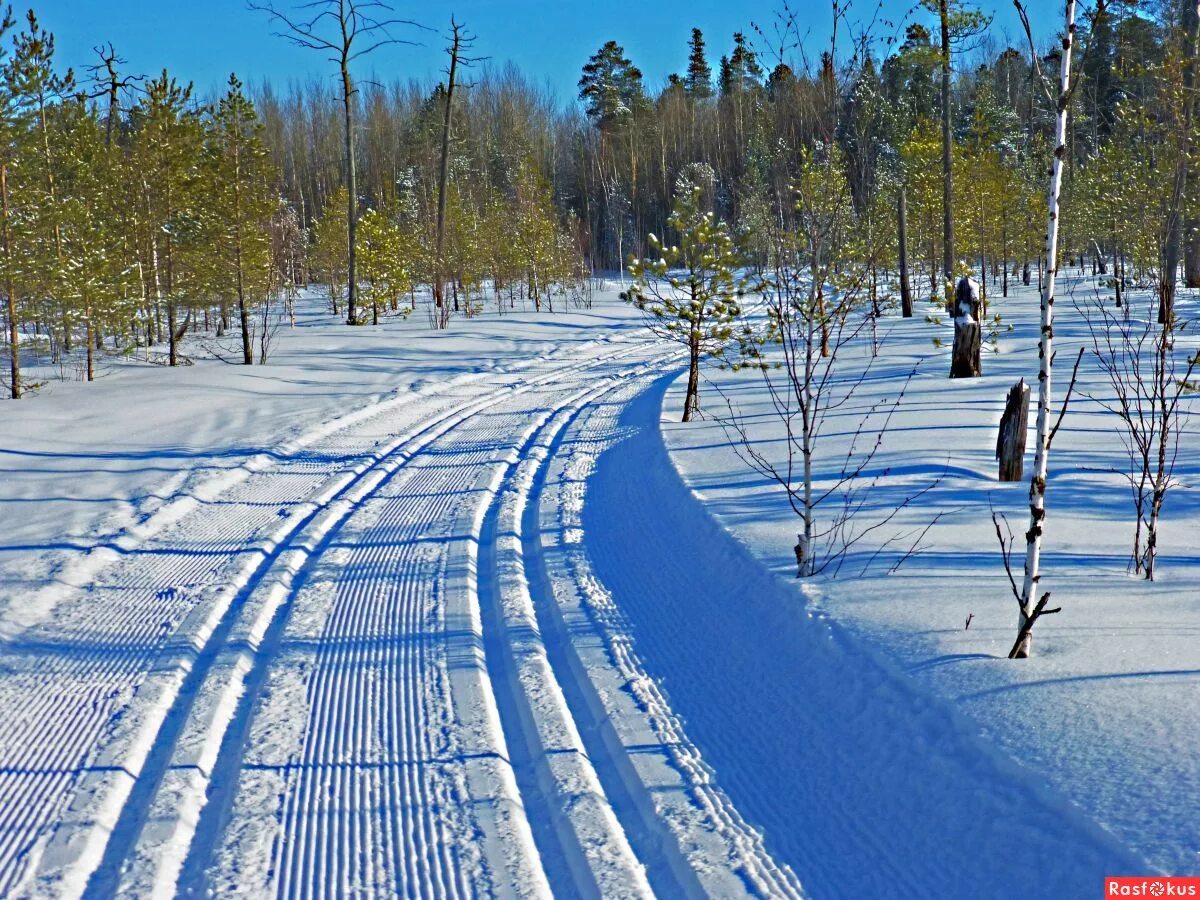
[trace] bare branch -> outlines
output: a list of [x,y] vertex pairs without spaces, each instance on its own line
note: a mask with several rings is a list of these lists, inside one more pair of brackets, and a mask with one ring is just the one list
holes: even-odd
[[1047,440],[1047,449],[1051,445],[1063,421],[1066,414],[1072,397],[1078,374],[1080,364],[1085,352],[1085,347],[1080,347],[1073,369],[1071,379],[1068,386],[1059,415],[1051,431]]

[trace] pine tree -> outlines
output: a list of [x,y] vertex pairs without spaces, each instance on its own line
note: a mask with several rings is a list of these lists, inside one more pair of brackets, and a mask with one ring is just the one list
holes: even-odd
[[33,220],[31,230],[35,244],[34,253],[41,259],[38,265],[29,267],[29,287],[50,305],[55,306],[64,348],[69,352],[72,343],[71,310],[61,302],[61,276],[67,261],[64,257],[60,222],[62,198],[55,177],[58,165],[56,147],[50,136],[50,119],[54,104],[71,94],[75,87],[73,74],[68,70],[63,76],[54,71],[55,38],[41,27],[34,11],[29,9],[26,16],[26,29],[14,36],[12,59],[8,77],[15,101],[28,115],[34,134],[35,151],[28,163],[28,185],[42,195],[28,208]]
[[346,191],[344,187],[334,192],[328,199],[312,229],[313,243],[310,257],[315,274],[327,286],[332,313],[337,316],[340,302],[347,283],[349,266],[348,251],[348,225],[346,215]]
[[625,55],[623,48],[614,41],[608,41],[585,64],[579,83],[580,98],[584,101],[587,114],[601,129],[607,129],[626,121],[639,109],[646,105],[641,72]]
[[721,91],[723,95],[734,94],[744,94],[761,85],[764,72],[757,59],[757,55],[750,47],[744,33],[738,32],[734,34],[734,49],[730,57],[722,59]]
[[[22,143],[28,133],[13,88],[11,61],[5,59],[6,52],[0,44],[0,63],[4,64],[0,81],[0,249],[3,253],[0,265],[3,271],[3,285],[6,301],[8,350],[10,358],[9,379],[9,391],[12,399],[20,399],[23,393],[20,359],[20,340],[21,306],[17,293],[16,267],[17,263],[16,232],[13,211],[12,175],[20,153]],[[16,25],[9,9],[0,21],[0,40]]]
[[885,61],[882,68],[882,79],[884,93],[897,119],[898,131],[907,132],[921,119],[933,119],[937,114],[937,93],[933,73],[938,63],[937,54],[928,30],[920,24],[911,24],[906,30],[906,38],[899,50]]
[[252,308],[265,299],[272,285],[270,223],[276,204],[272,183],[275,177],[262,136],[262,128],[253,104],[245,95],[240,81],[231,74],[227,90],[208,122],[208,146],[214,190],[210,213],[215,226],[213,249],[218,267],[218,296],[235,298],[239,316],[244,364],[250,365],[254,362],[251,317]]
[[156,318],[159,305],[165,305],[170,366],[178,365],[178,345],[191,321],[192,311],[188,306],[183,322],[178,322],[180,308],[197,285],[190,277],[201,273],[189,270],[189,253],[201,239],[199,215],[203,205],[203,130],[199,113],[192,102],[192,85],[182,86],[165,71],[147,85],[146,94],[133,112],[134,164],[140,183],[135,185],[142,210],[142,251],[147,292],[153,299]]
[[362,293],[372,308],[372,324],[378,324],[380,305],[387,305],[395,313],[406,315],[409,309],[400,310],[399,296],[410,290],[413,283],[414,248],[405,230],[398,225],[394,208],[386,207],[365,211],[360,222],[360,258],[363,281]]
[[622,297],[647,314],[647,325],[658,335],[683,345],[688,349],[689,375],[682,420],[686,423],[699,408],[699,365],[705,357],[721,357],[734,336],[734,325],[741,312],[739,300],[746,281],[737,271],[745,262],[743,253],[726,224],[700,209],[700,191],[698,187],[677,197],[667,226],[678,235],[679,244],[667,245],[653,234],[648,237],[652,256],[634,261],[629,270],[636,282]]
[[83,321],[86,356],[85,378],[89,381],[95,380],[95,354],[102,330],[124,328],[134,314],[135,281],[131,247],[121,226],[125,196],[120,157],[108,146],[104,127],[83,100],[76,99],[57,106],[51,131],[57,150],[60,198],[58,222],[63,265],[58,277],[59,300]]

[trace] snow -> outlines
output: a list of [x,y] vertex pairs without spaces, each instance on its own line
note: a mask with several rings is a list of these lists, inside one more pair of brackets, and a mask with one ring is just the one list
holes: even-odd
[[[865,649],[926,701],[946,706],[967,730],[1022,767],[1020,782],[1047,790],[1050,803],[1102,830],[1132,856],[1107,857],[1106,871],[1200,873],[1200,831],[1193,798],[1200,796],[1200,641],[1200,552],[1193,538],[1200,523],[1200,496],[1195,492],[1197,423],[1189,421],[1163,524],[1161,570],[1154,584],[1126,574],[1134,522],[1127,484],[1114,471],[1127,464],[1116,421],[1084,396],[1074,399],[1051,456],[1043,584],[1063,611],[1037,623],[1032,660],[1005,660],[1016,633],[1017,608],[1001,563],[988,503],[1007,517],[1017,537],[1016,574],[1020,578],[1029,483],[998,484],[993,442],[1008,388],[1037,371],[1037,288],[1018,288],[1005,300],[989,285],[993,306],[1016,328],[984,357],[984,378],[949,381],[947,351],[930,351],[931,327],[921,318],[888,321],[882,355],[860,407],[887,396],[907,370],[919,365],[875,467],[890,470],[867,509],[880,514],[912,488],[942,480],[875,543],[858,549],[836,580],[818,580],[805,590],[808,614],[827,622],[833,638]],[[795,573],[792,540],[797,523],[779,489],[746,471],[714,418],[692,427],[678,425],[685,385],[676,382],[668,394],[662,423],[673,461],[692,490],[754,557],[786,579]],[[1071,275],[1061,281],[1056,326],[1060,366],[1071,364],[1087,330],[1071,303],[1094,297],[1093,280]],[[858,572],[885,536],[903,528],[922,528],[942,513],[922,543],[928,548],[891,575],[878,563],[864,576]],[[752,375],[712,371],[708,375],[749,417],[769,421],[767,399]],[[1085,355],[1079,389],[1096,397],[1110,392],[1093,359]],[[1081,861],[1062,834],[1044,864],[1063,873]],[[772,426],[758,423],[751,435],[771,454]],[[989,836],[986,863],[1010,859]],[[1191,317],[1197,298],[1181,290],[1182,315]],[[815,892],[820,886],[801,864],[792,863]],[[1058,373],[1056,404],[1070,376]],[[1150,296],[1142,291],[1132,299],[1142,309]],[[836,454],[838,437],[830,436],[827,449]]]
[[[910,526],[944,510],[922,553],[892,575],[855,566],[803,585],[793,578],[795,522],[782,493],[744,469],[714,419],[679,426],[682,357],[653,337],[612,286],[588,310],[479,316],[434,333],[421,318],[348,329],[306,295],[296,329],[280,331],[270,366],[242,367],[202,358],[184,369],[111,361],[96,384],[49,384],[38,397],[5,406],[0,465],[0,896],[328,893],[538,896],[1067,896],[1091,890],[1105,873],[1200,873],[1193,797],[1200,796],[1199,664],[1194,465],[1186,450],[1166,512],[1161,580],[1150,586],[1123,574],[1129,534],[1125,488],[1107,469],[1122,460],[1113,425],[1085,401],[1071,411],[1052,460],[1047,541],[1048,583],[1064,612],[1038,623],[1032,660],[1004,661],[1017,613],[997,555],[986,498],[1021,530],[1025,486],[994,483],[994,432],[1009,384],[1034,370],[1037,294],[1028,288],[998,307],[1015,326],[978,380],[949,382],[931,323],[888,319],[867,405],[920,365],[882,452],[891,468],[871,502],[879,509],[944,471],[941,482],[900,518]],[[765,409],[755,374],[708,371],[750,413]],[[1066,353],[1079,337],[1064,289],[1057,328]],[[751,432],[770,448],[768,418]]]

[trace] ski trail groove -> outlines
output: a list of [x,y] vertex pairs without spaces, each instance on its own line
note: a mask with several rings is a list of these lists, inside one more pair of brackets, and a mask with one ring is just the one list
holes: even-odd
[[[93,577],[86,594],[61,599],[52,626],[34,625],[0,647],[0,663],[8,674],[0,683],[0,711],[9,725],[0,737],[0,811],[8,826],[0,842],[0,893],[77,893],[103,857],[109,834],[182,685],[243,585],[298,527],[360,472],[378,451],[342,451],[347,439],[332,425],[322,425],[311,432],[329,435],[326,453],[313,441],[301,442],[311,448],[293,457],[265,454],[278,463],[265,473],[245,469],[204,482],[195,492],[170,503],[116,545],[95,550],[79,563]],[[370,408],[341,417],[360,431],[364,422],[377,429],[404,409],[390,400],[373,419]],[[277,512],[260,488],[271,478],[289,499]],[[229,529],[230,517],[242,514],[250,535],[243,542]],[[464,402],[442,401],[441,417],[477,403],[477,393]],[[522,383],[515,380],[491,394],[498,401]],[[291,501],[297,489],[317,492],[307,500]],[[527,383],[556,377],[553,371],[527,378]],[[46,692],[39,686],[52,680],[58,689]]]
[[[176,708],[168,715],[130,799],[126,802],[100,865],[89,884],[88,894],[99,898],[111,894],[119,882],[121,866],[133,852],[156,799],[162,808],[157,816],[159,831],[175,832],[165,842],[158,840],[141,862],[155,872],[150,879],[159,889],[172,883],[187,865],[182,886],[193,893],[203,888],[203,863],[215,842],[224,807],[209,808],[204,798],[208,788],[236,777],[240,751],[257,694],[253,688],[261,688],[265,653],[261,653],[263,634],[277,618],[285,618],[296,577],[349,516],[393,474],[429,444],[483,410],[598,361],[592,359],[494,391],[461,404],[395,440],[358,471],[327,500],[319,500],[312,511],[247,578],[219,632],[213,634],[192,673],[196,673],[191,684],[185,683]],[[225,690],[241,698],[234,704],[223,704],[215,721],[200,721],[194,728],[205,745],[221,747],[214,760],[202,766],[187,749],[182,759],[175,758],[177,745],[188,724],[199,685],[203,684],[256,590],[266,585],[268,595],[244,637],[231,648],[236,662],[225,665]],[[184,783],[163,792],[163,780],[182,771]],[[281,573],[272,573],[272,567],[287,554]],[[620,349],[611,356],[620,357],[629,350]],[[236,725],[229,736],[222,734],[231,725]],[[190,846],[195,835],[200,837],[195,847]],[[228,791],[217,796],[228,800]]]
[[520,545],[523,568],[545,654],[560,683],[588,755],[638,857],[643,861],[657,897],[704,897],[705,893],[695,872],[681,853],[677,841],[661,822],[624,746],[614,729],[583,665],[573,648],[545,568],[541,544],[540,507],[551,462],[561,449],[567,433],[587,410],[581,406],[553,434],[535,459],[536,463],[521,491],[517,513],[520,518]]
[[499,706],[506,740],[551,886],[562,896],[651,896],[651,888],[586,754],[575,723],[540,640],[520,556],[520,512],[526,497],[532,468],[540,465],[551,442],[585,404],[614,389],[612,379],[558,401],[558,408],[543,414],[493,479],[491,504],[480,510],[477,528],[479,550],[477,588],[483,623],[485,656]]

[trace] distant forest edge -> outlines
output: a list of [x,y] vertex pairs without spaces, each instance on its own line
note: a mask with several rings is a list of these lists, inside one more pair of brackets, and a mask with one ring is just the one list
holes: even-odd
[[[671,216],[679,198],[698,190],[702,207],[730,226],[751,265],[767,265],[774,230],[797,228],[796,185],[818,164],[845,182],[849,200],[841,229],[889,302],[903,247],[915,289],[932,298],[967,268],[1005,294],[1010,275],[1041,282],[1047,209],[1046,176],[1054,145],[1060,47],[998,46],[985,16],[957,0],[925,0],[909,24],[880,23],[868,34],[834,2],[835,41],[814,55],[802,47],[812,14],[781,5],[771,22],[732,36],[716,64],[699,29],[680,50],[681,72],[654,90],[615,40],[582,62],[577,102],[563,104],[512,66],[493,67],[475,56],[473,36],[457,21],[446,31],[447,76],[435,85],[415,80],[369,81],[370,50],[419,37],[384,3],[320,0],[316,4],[259,6],[264,30],[314,50],[330,75],[298,84],[245,87],[232,75],[224,94],[206,102],[183,79],[165,71],[150,78],[128,71],[113,44],[102,45],[87,70],[68,72],[55,60],[54,41],[31,12],[3,22],[0,171],[0,288],[5,296],[6,394],[22,394],[21,344],[51,358],[87,350],[79,377],[94,378],[94,354],[166,344],[164,363],[180,363],[179,345],[192,330],[229,334],[240,362],[263,361],[291,288],[313,282],[327,286],[332,310],[354,324],[412,311],[426,295],[434,327],[488,303],[553,305],[555,295],[585,296],[592,272],[622,268],[649,248],[652,234],[672,239]],[[1067,123],[1061,245],[1069,259],[1114,272],[1118,297],[1126,282],[1168,281],[1182,254],[1187,283],[1200,286],[1200,185],[1178,175],[1191,151],[1195,8],[1187,3],[1099,1],[1081,16]]]

